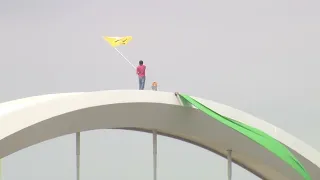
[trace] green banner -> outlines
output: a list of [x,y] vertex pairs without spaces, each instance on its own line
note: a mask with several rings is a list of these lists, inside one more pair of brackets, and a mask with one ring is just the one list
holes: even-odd
[[250,139],[254,141],[273,153],[289,165],[294,169],[306,180],[312,180],[309,174],[304,167],[295,156],[291,153],[289,149],[281,143],[272,137],[258,129],[249,126],[245,124],[235,120],[229,118],[219,114],[189,96],[184,94],[180,94],[179,96],[184,103],[187,102],[191,104],[198,109],[216,120],[225,125],[229,127],[246,136]]

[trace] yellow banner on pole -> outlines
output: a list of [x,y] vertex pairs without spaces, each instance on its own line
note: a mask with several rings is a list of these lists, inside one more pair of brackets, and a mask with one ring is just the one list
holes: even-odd
[[115,47],[128,44],[132,39],[132,36],[118,37],[113,37],[103,36],[103,39],[109,43],[112,47]]

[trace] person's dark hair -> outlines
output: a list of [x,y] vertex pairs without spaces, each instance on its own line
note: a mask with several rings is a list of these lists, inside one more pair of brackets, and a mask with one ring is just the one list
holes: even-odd
[[139,65],[143,65],[143,61],[141,59],[139,62]]

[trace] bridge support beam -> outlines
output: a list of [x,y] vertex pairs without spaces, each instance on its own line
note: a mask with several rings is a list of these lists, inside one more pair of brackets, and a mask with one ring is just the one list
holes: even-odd
[[2,180],[3,175],[2,172],[2,159],[0,159],[0,180]]
[[232,178],[232,150],[230,149],[228,150],[227,151],[228,155],[227,153],[228,165],[228,180],[231,180]]
[[80,180],[80,132],[77,132],[76,135],[76,180]]
[[157,133],[155,129],[153,132],[153,180],[157,180]]

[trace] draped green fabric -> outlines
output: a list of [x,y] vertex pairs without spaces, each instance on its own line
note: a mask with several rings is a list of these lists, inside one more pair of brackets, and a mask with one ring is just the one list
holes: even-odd
[[291,153],[289,149],[281,143],[272,137],[258,129],[249,126],[245,124],[235,120],[229,118],[219,114],[189,96],[184,94],[180,94],[180,99],[184,102],[190,103],[191,104],[198,109],[216,120],[225,125],[233,129],[259,144],[265,148],[273,153],[289,165],[294,169],[306,180],[312,180],[309,174],[304,167],[295,156]]

